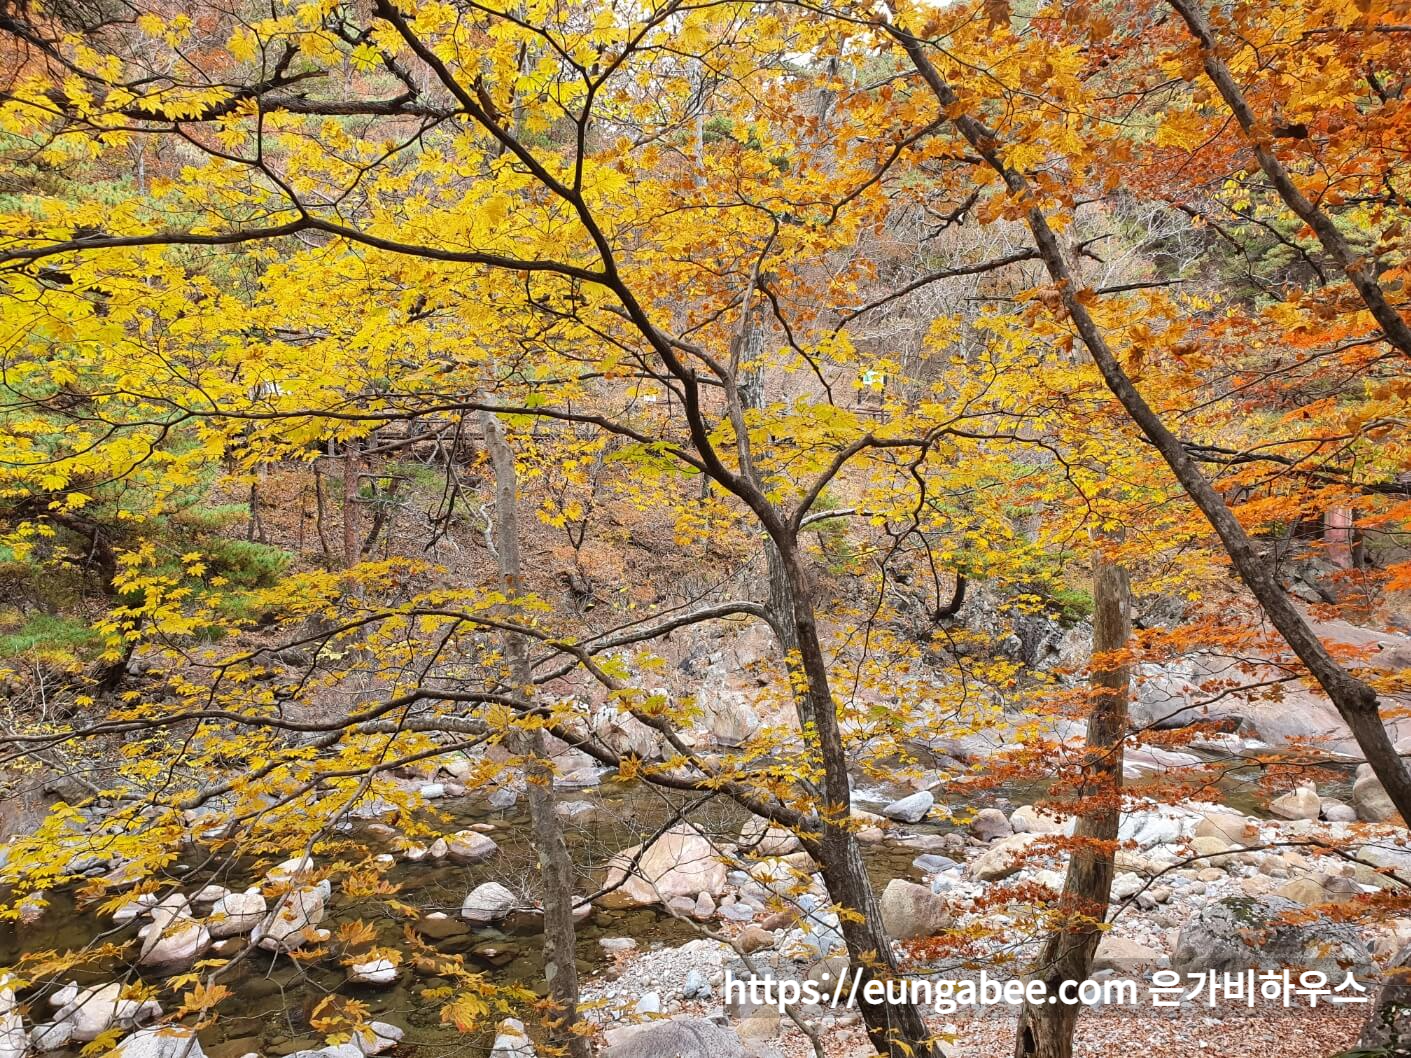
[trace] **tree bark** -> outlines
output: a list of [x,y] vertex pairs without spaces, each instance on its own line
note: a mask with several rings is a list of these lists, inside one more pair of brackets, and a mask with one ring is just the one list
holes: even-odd
[[[592,1058],[587,1039],[571,1031],[578,1017],[579,986],[576,962],[576,931],[573,919],[574,872],[555,807],[552,772],[542,727],[537,727],[515,735],[512,748],[522,756],[531,826],[537,848],[544,919],[545,978],[548,996],[558,1010],[551,1026],[551,1041],[573,1058]],[[517,510],[517,477],[513,454],[498,418],[492,412],[480,412],[485,442],[492,463],[495,485],[494,544],[504,589],[513,607],[523,590]],[[521,635],[509,632],[502,637],[514,694],[527,708],[533,687],[526,643]]]
[[849,825],[851,793],[847,761],[828,678],[826,661],[818,633],[812,588],[795,539],[776,540],[781,566],[786,574],[793,636],[806,686],[799,703],[802,722],[814,726],[824,772],[818,861],[829,894],[841,910],[840,921],[853,973],[859,976],[858,1007],[876,1052],[896,1058],[944,1058],[944,1052],[934,1039],[919,1008],[910,1003],[867,1003],[862,996],[868,980],[895,976],[897,968],[856,836]]
[[[1127,649],[1131,628],[1131,599],[1128,572],[1099,551],[1094,559],[1094,631],[1091,709],[1088,718],[1083,780],[1078,792],[1082,805],[1074,831],[1074,844],[1058,906],[1059,927],[1045,942],[1033,975],[1045,982],[1048,996],[1059,994],[1064,981],[1082,982],[1089,977],[1109,903],[1119,822],[1124,738],[1126,734],[1131,667],[1118,653]],[[1015,1058],[1073,1058],[1073,1035],[1081,1007],[1061,1002],[1027,1004],[1021,1014]]]

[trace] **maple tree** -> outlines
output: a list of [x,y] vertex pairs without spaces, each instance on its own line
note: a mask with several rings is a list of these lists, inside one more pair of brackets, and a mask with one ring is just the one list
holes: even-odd
[[[1389,735],[1407,680],[1327,647],[1280,581],[1267,541],[1337,511],[1389,546],[1341,600],[1364,610],[1411,587],[1411,563],[1397,552],[1408,509],[1406,261],[1404,4],[1249,4],[1214,13],[1182,0],[1111,11],[1099,5],[664,4],[374,4],[144,5],[117,13],[35,4],[7,6],[0,148],[15,179],[0,202],[0,293],[5,329],[1,547],[32,597],[66,590],[73,632],[5,677],[46,706],[15,731],[7,766],[120,742],[112,775],[85,792],[112,802],[110,850],[150,880],[195,839],[212,857],[278,859],[303,849],[330,853],[348,884],[400,903],[373,861],[337,825],[373,798],[402,810],[411,840],[436,836],[394,770],[491,744],[509,753],[473,776],[485,788],[517,766],[529,778],[556,964],[572,978],[572,893],[554,823],[552,738],[632,781],[731,801],[797,834],[820,871],[855,966],[886,978],[902,969],[882,925],[851,808],[853,777],[926,771],[914,742],[1005,729],[1022,709],[1035,752],[993,764],[980,783],[1044,765],[1043,712],[1055,689],[951,620],[979,581],[1012,593],[1019,612],[1060,609],[1089,561],[1129,571],[1138,597],[1189,601],[1185,624],[1097,671],[1111,715],[1134,659],[1209,645],[1274,651],[1284,669],[1328,694],[1402,817],[1411,812],[1411,778]],[[673,632],[744,620],[774,640],[757,704],[794,717],[709,754],[689,735],[710,702],[673,699],[659,677]],[[47,850],[77,843],[85,819],[67,805],[49,815],[6,862],[10,910],[83,874]],[[1073,771],[1094,819],[1083,900],[1107,905],[1119,795],[1090,788],[1113,768],[1111,733]],[[663,580],[721,566],[750,572],[664,593],[613,553],[652,517],[668,526]],[[312,496],[321,562],[304,562],[259,539],[288,484]],[[942,1045],[915,1006],[868,1004],[862,1010],[878,1053],[940,1053]],[[460,965],[445,1017],[466,1026],[523,1002]],[[399,497],[426,482],[437,497],[409,546],[394,534]],[[554,538],[546,569],[520,568],[516,506]],[[1284,645],[1253,622],[1224,621],[1230,568]],[[557,1043],[575,1053],[575,982],[559,978]],[[493,559],[471,577],[441,547],[478,535]],[[603,735],[597,706],[659,747],[657,759]],[[216,964],[185,1012],[212,1010],[224,999]],[[1108,256],[1115,228],[1137,250]]]

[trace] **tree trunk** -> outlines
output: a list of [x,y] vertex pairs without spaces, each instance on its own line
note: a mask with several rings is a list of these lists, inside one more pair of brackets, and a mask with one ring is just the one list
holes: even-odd
[[[548,996],[557,1009],[549,1037],[572,1058],[592,1058],[587,1038],[571,1032],[578,1015],[579,986],[576,963],[576,932],[573,918],[574,872],[555,807],[553,776],[541,727],[516,734],[511,747],[522,756],[532,831],[538,854],[544,921],[545,978]],[[519,544],[516,470],[513,455],[497,417],[492,412],[480,412],[485,443],[492,462],[495,484],[494,545],[505,592],[514,602],[523,591]],[[515,695],[527,706],[533,692],[526,644],[521,634],[505,633],[504,647]]]
[[[1131,629],[1130,587],[1127,572],[1099,551],[1094,560],[1094,624],[1092,699],[1087,728],[1084,773],[1078,793],[1082,808],[1075,827],[1075,843],[1058,906],[1059,926],[1044,944],[1034,975],[1045,982],[1048,996],[1058,994],[1064,981],[1081,982],[1088,979],[1109,903],[1120,814],[1123,744],[1127,724],[1130,666],[1113,655],[1127,648]],[[1027,1004],[1021,1014],[1016,1049],[1016,1058],[1071,1058],[1079,1006],[1062,1002]]]
[[840,911],[840,923],[849,954],[852,974],[859,974],[858,1007],[876,1052],[896,1058],[945,1058],[939,1043],[934,1042],[920,1010],[912,1003],[867,1003],[862,994],[870,978],[895,976],[897,968],[856,837],[849,825],[851,795],[847,761],[827,673],[827,665],[818,635],[812,590],[795,541],[778,541],[779,562],[785,573],[791,610],[790,625],[806,687],[799,700],[801,721],[814,727],[824,772],[819,863],[827,890]]
[[359,561],[357,499],[358,465],[358,443],[350,439],[344,443],[344,456],[342,472],[342,532],[343,568],[352,568]]

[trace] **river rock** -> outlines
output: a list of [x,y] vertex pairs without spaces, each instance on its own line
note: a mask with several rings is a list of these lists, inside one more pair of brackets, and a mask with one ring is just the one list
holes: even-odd
[[640,846],[618,853],[610,865],[604,887],[619,886],[610,896],[614,898],[611,902],[623,906],[646,906],[678,896],[697,898],[700,893],[707,893],[715,900],[724,892],[727,871],[712,844],[693,826],[683,823],[675,826],[663,834],[639,856]]
[[1214,811],[1203,812],[1201,819],[1196,823],[1194,834],[1195,838],[1210,837],[1218,837],[1233,845],[1245,845],[1258,837],[1258,827],[1256,822],[1244,816],[1233,813]]
[[894,820],[909,823],[917,823],[929,813],[934,804],[934,797],[931,792],[923,790],[894,801],[882,809],[882,815]]
[[985,808],[980,810],[969,825],[970,833],[980,840],[987,843],[994,840],[1010,836],[1014,831],[1009,819],[997,808]]
[[1030,833],[1035,834],[1045,834],[1072,833],[1074,822],[1071,818],[1057,816],[1040,810],[1032,805],[1023,805],[1011,814],[1008,821],[1014,834]]
[[518,899],[514,893],[504,886],[495,882],[486,882],[472,890],[464,899],[460,913],[462,918],[476,924],[485,924],[496,921],[506,916],[518,904]]
[[499,1023],[490,1053],[489,1058],[535,1058],[536,1053],[532,1043],[528,1037],[522,1022],[513,1018],[507,1018]]
[[353,963],[349,968],[349,982],[356,984],[379,986],[391,985],[396,981],[399,975],[397,964],[386,958],[376,958],[365,962]]
[[269,907],[264,896],[255,889],[241,893],[230,893],[218,899],[214,904],[206,921],[207,928],[213,938],[219,939],[244,934],[254,929],[267,914]]
[[722,689],[714,693],[698,695],[697,701],[705,728],[721,746],[738,747],[748,740],[760,727],[760,718],[742,692]]
[[797,851],[802,847],[797,835],[785,828],[775,825],[759,816],[752,816],[742,827],[739,842],[742,850],[764,857],[785,856]]
[[1183,975],[1210,971],[1238,973],[1250,969],[1289,969],[1321,971],[1338,980],[1349,970],[1359,978],[1372,972],[1369,948],[1357,929],[1345,923],[1317,920],[1310,922],[1285,922],[1284,917],[1300,917],[1301,906],[1281,896],[1230,896],[1206,905],[1182,926],[1170,967]]
[[353,1041],[364,1056],[371,1058],[394,1048],[401,1041],[405,1034],[403,1029],[395,1025],[382,1021],[372,1021],[365,1027],[354,1033]]
[[317,887],[304,887],[290,891],[277,902],[276,910],[252,933],[252,939],[260,948],[270,951],[288,951],[299,947],[312,938],[315,929],[325,915],[325,899],[323,890]]
[[212,936],[203,924],[189,918],[179,920],[164,931],[159,931],[155,925],[146,926],[139,936],[145,934],[143,948],[137,962],[155,974],[164,975],[176,973],[190,968],[211,946]]
[[[78,990],[58,1010],[51,1025],[37,1027],[32,1038],[38,1050],[52,1050],[66,1045],[68,1041],[90,1042],[112,1027],[132,1027],[159,1014],[161,1010],[153,1000],[143,1003],[122,997],[123,986],[120,981]],[[64,1044],[56,1041],[66,1036]]]
[[1035,832],[1020,832],[995,843],[979,856],[968,864],[966,870],[970,877],[980,881],[995,881],[1004,879],[1018,872],[1023,865],[1023,855],[1028,847],[1046,835]]
[[0,1058],[23,1058],[29,1048],[29,1040],[24,1028],[22,1018],[17,1008],[16,998],[13,989],[7,986],[0,988]]
[[679,1017],[645,1026],[620,1042],[613,1042],[601,1052],[601,1058],[714,1058],[748,1058],[738,1034],[729,1029],[697,1017]]
[[1303,785],[1297,789],[1275,798],[1270,805],[1270,812],[1277,817],[1290,820],[1314,820],[1320,817],[1321,802],[1315,788],[1310,785]]
[[1092,967],[1093,971],[1111,970],[1120,974],[1141,973],[1156,969],[1165,961],[1165,957],[1151,948],[1129,939],[1104,932],[1099,941]]
[[178,1025],[164,1025],[164,1026],[141,1029],[119,1042],[107,1058],[206,1058],[198,1037],[191,1029]]
[[454,863],[465,865],[474,865],[488,860],[499,851],[496,843],[485,835],[466,828],[446,837],[447,857]]
[[1358,766],[1352,793],[1353,805],[1360,820],[1371,822],[1383,822],[1391,819],[1397,815],[1396,809],[1385,789],[1375,775],[1370,765],[1365,763]]
[[933,936],[950,924],[951,916],[948,904],[944,897],[933,894],[930,888],[902,879],[892,879],[887,885],[879,901],[879,905],[884,927],[894,939],[903,940]]
[[1119,824],[1118,838],[1122,841],[1132,841],[1144,849],[1177,841],[1185,834],[1187,828],[1195,825],[1194,817],[1167,806],[1159,806],[1155,808],[1124,813]]
[[1323,820],[1330,822],[1356,822],[1358,817],[1355,807],[1331,798],[1322,798],[1320,815]]
[[747,925],[737,938],[736,942],[744,954],[751,954],[756,951],[775,947],[777,938],[774,932],[755,925]]

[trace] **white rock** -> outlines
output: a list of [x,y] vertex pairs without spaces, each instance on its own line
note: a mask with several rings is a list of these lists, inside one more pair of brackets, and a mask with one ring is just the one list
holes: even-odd
[[442,798],[446,796],[446,788],[444,784],[440,783],[427,783],[420,787],[419,792],[421,797],[428,800],[433,800]]
[[1294,791],[1286,793],[1274,799],[1270,805],[1270,813],[1285,820],[1314,820],[1319,817],[1321,810],[1321,801],[1313,785],[1303,785]]
[[191,1029],[178,1025],[141,1029],[119,1042],[107,1058],[206,1058],[197,1036]]
[[486,924],[505,917],[518,903],[518,899],[514,893],[504,886],[495,882],[488,882],[474,888],[464,899],[460,913],[462,918],[477,924]]
[[894,820],[910,823],[919,822],[929,813],[934,804],[934,797],[931,792],[922,790],[892,802],[881,810],[883,815]]
[[[478,864],[492,858],[499,850],[495,842],[484,834],[468,829],[454,833],[446,838],[446,856],[456,863],[466,865]],[[436,854],[433,846],[432,855]]]
[[523,1024],[518,1019],[508,1018],[499,1023],[489,1058],[535,1058],[535,1050],[525,1031]]
[[[605,883],[607,887],[618,886],[609,896],[608,902],[632,906],[645,906],[681,895],[695,900],[702,891],[716,898],[723,894],[727,872],[714,846],[697,830],[688,824],[678,824],[663,834],[639,857],[639,848],[625,850],[613,859]],[[625,876],[635,857],[636,865],[629,876]]]
[[399,974],[397,965],[387,958],[377,958],[364,962],[352,964],[349,969],[349,980],[353,983],[371,985],[389,985],[395,982]]
[[229,893],[216,901],[206,921],[206,925],[212,937],[218,939],[243,934],[251,931],[263,920],[268,911],[268,905],[264,896],[258,892]]
[[18,1010],[14,992],[9,986],[0,987],[0,1058],[22,1058],[28,1049],[29,1040],[24,1028],[22,1018]]
[[323,918],[325,911],[325,896],[319,887],[306,887],[289,891],[278,903],[275,910],[255,931],[253,938],[261,949],[272,951],[288,951],[299,947],[312,938],[314,929]]
[[353,1041],[364,1056],[376,1056],[394,1048],[405,1035],[404,1030],[397,1026],[383,1021],[372,1021],[364,1028],[355,1033]]

